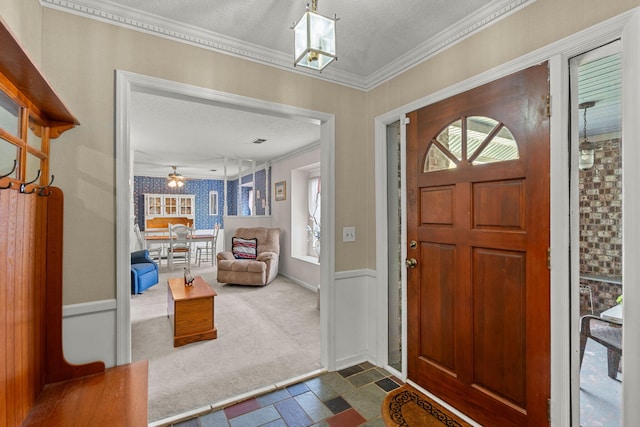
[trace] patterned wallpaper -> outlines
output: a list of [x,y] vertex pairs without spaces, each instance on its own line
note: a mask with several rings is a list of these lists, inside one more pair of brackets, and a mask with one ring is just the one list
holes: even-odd
[[[216,223],[223,229],[223,223],[224,180],[204,180],[194,179],[185,181],[185,186],[178,188],[171,188],[166,185],[166,178],[134,176],[134,208],[135,220],[140,226],[141,230],[144,230],[144,194],[182,194],[195,195],[195,229],[212,229]],[[266,210],[262,206],[262,202],[266,197],[266,187],[271,184],[271,168],[255,171],[255,187],[261,197],[256,198],[256,215],[264,215]],[[229,210],[229,215],[237,215],[238,179],[227,181],[228,192],[227,197],[227,203]],[[209,215],[209,191],[218,191],[218,215],[213,216]],[[242,191],[242,204],[241,215],[251,215],[249,204],[249,188],[244,187]],[[242,177],[242,183],[251,182],[253,174],[249,174]],[[265,203],[269,206],[271,201],[267,199]]]
[[[219,224],[223,229],[223,220],[224,180],[186,180],[184,186],[179,188],[171,188],[166,185],[166,179],[153,177],[134,176],[134,205],[135,221],[139,224],[141,229],[144,230],[144,194],[182,194],[195,195],[195,229],[213,229],[215,224]],[[218,191],[218,215],[213,216],[209,215],[209,191]]]
[[[256,197],[256,215],[264,215],[266,210],[262,205],[262,200],[266,199],[265,206],[270,206],[270,200],[266,198],[266,191],[267,185],[271,185],[271,167],[267,169],[260,169],[255,172],[255,180],[254,187],[259,192],[260,198]],[[238,179],[227,181],[228,190],[227,201],[229,209],[229,215],[237,215]],[[249,196],[250,188],[243,186],[241,197],[241,215],[249,216],[251,213],[249,203]],[[242,185],[252,181],[253,174],[247,174],[241,178]]]

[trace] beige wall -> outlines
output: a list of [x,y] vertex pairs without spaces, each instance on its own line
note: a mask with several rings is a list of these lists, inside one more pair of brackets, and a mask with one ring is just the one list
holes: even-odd
[[[64,304],[115,298],[115,254],[114,69],[120,69],[210,88],[217,90],[335,114],[336,118],[336,271],[366,268],[375,269],[375,199],[373,117],[485,71],[640,4],[640,0],[618,0],[611,2],[596,0],[540,0],[375,89],[366,93],[240,59],[49,9],[41,9],[37,0],[0,0],[3,18],[19,38],[64,101],[81,122],[81,126],[64,134],[52,147],[52,171],[56,176],[56,184],[65,191],[65,271]],[[358,239],[356,243],[342,244],[342,226],[356,226]]]
[[41,48],[43,8],[39,4],[38,0],[0,0],[0,16],[5,23],[19,41],[22,46],[28,53],[33,62],[39,67],[41,63]]
[[[45,8],[43,23],[43,68],[52,85],[81,122],[80,126],[66,133],[52,148],[52,172],[56,177],[56,184],[65,191],[65,264],[64,303],[69,304],[115,297],[115,253],[114,70],[119,69],[227,92],[334,114],[336,118],[336,180],[341,183],[336,195],[338,206],[348,206],[358,199],[363,203],[366,197],[360,189],[365,185],[366,162],[355,163],[348,160],[360,157],[364,143],[364,93],[289,72],[61,12]],[[336,249],[337,270],[366,267],[367,263],[367,238],[358,242],[360,249],[346,255],[341,242]],[[337,224],[354,224],[364,230],[369,220],[361,209],[337,209]]]

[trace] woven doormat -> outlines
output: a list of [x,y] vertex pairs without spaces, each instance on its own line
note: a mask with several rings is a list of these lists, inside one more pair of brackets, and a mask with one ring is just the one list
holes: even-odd
[[471,425],[450,412],[414,388],[407,384],[389,393],[383,401],[381,410],[383,419],[387,427],[440,427],[444,426],[455,427],[471,427]]

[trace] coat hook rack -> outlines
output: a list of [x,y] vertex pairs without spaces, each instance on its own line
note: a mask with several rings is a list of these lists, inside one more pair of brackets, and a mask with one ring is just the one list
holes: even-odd
[[[38,195],[41,196],[48,196],[51,194],[48,190],[54,182],[55,177],[52,173],[51,178],[51,179],[47,185],[39,188]],[[45,192],[46,190],[46,194]]]
[[[2,175],[0,176],[0,180],[4,178],[9,176],[15,172],[17,165],[17,161],[18,160],[14,159],[13,164],[13,166],[10,172],[4,175]],[[8,189],[12,187],[13,186],[13,182],[8,182],[10,183],[6,186],[0,186],[0,189]]]
[[31,194],[35,192],[35,188],[28,192],[24,191],[26,190],[26,186],[30,185],[36,182],[39,178],[41,174],[41,170],[39,169],[36,176],[32,181],[20,184],[20,188],[19,189],[20,193],[27,194]]

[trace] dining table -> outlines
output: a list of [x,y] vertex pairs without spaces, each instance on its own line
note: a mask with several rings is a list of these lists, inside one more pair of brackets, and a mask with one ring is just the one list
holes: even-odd
[[623,324],[622,308],[622,304],[618,304],[602,312],[600,315],[601,318],[605,319],[618,324]]
[[[145,234],[144,239],[149,243],[168,243],[173,239],[169,234],[165,233],[166,234]],[[214,234],[194,234],[190,237],[193,242],[197,242],[210,241],[214,238]]]

